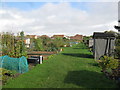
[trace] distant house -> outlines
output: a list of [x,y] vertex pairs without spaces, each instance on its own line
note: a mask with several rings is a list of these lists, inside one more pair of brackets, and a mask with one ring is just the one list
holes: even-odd
[[65,35],[54,35],[50,38],[54,39],[55,38],[63,38],[70,39],[70,37]]
[[77,40],[83,40],[83,35],[76,34],[75,36],[71,36],[70,39]]
[[50,38],[50,37],[46,35],[43,35],[38,37],[43,37]]
[[66,39],[70,39],[70,36],[65,36]]
[[52,39],[57,38],[64,38],[66,36],[64,35],[54,35],[51,37]]
[[36,35],[26,35],[27,38],[33,38],[37,39],[39,37]]
[[31,40],[32,38],[37,39],[39,37],[36,35],[26,35],[24,42],[25,42],[25,46],[28,48],[29,48],[31,44]]
[[24,43],[25,41],[25,45],[28,49],[30,46],[30,38],[25,38]]

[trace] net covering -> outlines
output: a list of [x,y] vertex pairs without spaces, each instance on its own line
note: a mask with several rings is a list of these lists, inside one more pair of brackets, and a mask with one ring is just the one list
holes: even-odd
[[20,73],[24,73],[28,71],[29,70],[28,67],[28,63],[26,57],[23,56],[19,58],[13,58],[6,55],[1,57],[0,58],[0,68],[4,68],[10,70],[14,70]]

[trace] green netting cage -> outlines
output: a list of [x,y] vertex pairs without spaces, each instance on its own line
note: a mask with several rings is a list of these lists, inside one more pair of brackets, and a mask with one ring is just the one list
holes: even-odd
[[12,70],[14,70],[20,73],[24,73],[28,71],[29,70],[28,65],[28,63],[26,57],[23,56],[19,58],[13,58],[6,55],[1,57],[0,58],[0,68],[4,68],[10,70],[14,71]]

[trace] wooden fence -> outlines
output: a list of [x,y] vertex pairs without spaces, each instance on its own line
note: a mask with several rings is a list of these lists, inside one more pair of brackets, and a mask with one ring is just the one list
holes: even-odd
[[44,60],[46,60],[46,59],[49,55],[56,54],[58,52],[53,52],[41,51],[34,51],[32,52],[28,52],[27,56],[28,54],[28,57],[34,56],[38,56],[42,55]]

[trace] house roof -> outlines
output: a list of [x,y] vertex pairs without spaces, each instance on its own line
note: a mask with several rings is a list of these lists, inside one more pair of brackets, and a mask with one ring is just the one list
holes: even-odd
[[51,37],[64,37],[66,35],[54,35]]
[[83,39],[83,35],[76,34],[75,36],[71,36],[70,39],[82,40]]
[[82,35],[76,34],[75,37],[78,36],[84,36]]
[[36,38],[34,37],[38,35],[36,35],[26,35],[26,37],[32,38]]

